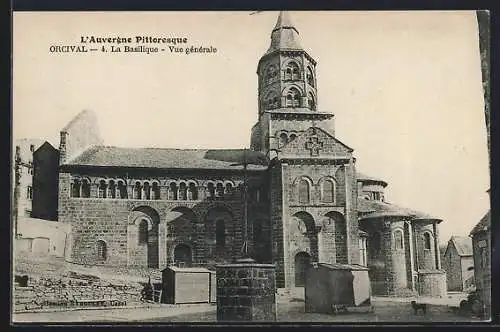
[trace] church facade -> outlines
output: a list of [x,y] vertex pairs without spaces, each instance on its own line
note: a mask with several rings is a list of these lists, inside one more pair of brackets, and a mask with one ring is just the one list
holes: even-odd
[[72,263],[85,264],[146,267],[160,269],[175,263],[213,265],[232,261],[245,255],[243,248],[245,237],[249,253],[256,261],[276,264],[277,287],[304,286],[306,267],[313,261],[369,266],[373,293],[391,295],[407,291],[418,291],[422,294],[439,295],[446,290],[446,277],[441,270],[438,240],[440,219],[387,203],[384,198],[386,182],[357,173],[353,150],[335,137],[333,114],[321,111],[317,104],[316,61],[301,47],[298,31],[286,13],[282,12],[271,34],[271,45],[258,63],[258,122],[252,127],[250,149],[264,154],[269,162],[265,165],[249,165],[247,171],[222,156],[241,153],[235,150],[205,150],[146,148],[122,148],[105,146],[100,138],[95,115],[89,111],[82,112],[61,131],[58,218],[71,226],[65,258]]

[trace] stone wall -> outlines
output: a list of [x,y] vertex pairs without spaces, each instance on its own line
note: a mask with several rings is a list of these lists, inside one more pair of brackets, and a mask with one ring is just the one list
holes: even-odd
[[99,278],[91,279],[79,279],[67,277],[56,278],[54,277],[31,277],[26,287],[15,286],[13,302],[13,311],[32,310],[59,307],[79,307],[79,301],[92,300],[102,300],[102,304],[110,306],[115,305],[131,305],[140,303],[141,291],[143,287],[140,283],[130,283],[125,284],[101,280]]
[[230,264],[228,265],[219,265],[216,272],[217,280],[217,321],[276,321],[276,305],[275,270],[274,265],[268,264]]
[[419,280],[418,290],[420,296],[439,297],[446,297],[446,273],[443,271],[438,271],[420,271],[418,276]]
[[[240,256],[243,239],[242,222],[243,208],[242,195],[238,186],[242,181],[242,173],[222,174],[215,172],[208,174],[193,174],[193,178],[198,180],[200,196],[198,200],[167,200],[167,179],[158,176],[160,187],[160,199],[98,198],[97,185],[100,179],[114,177],[119,178],[121,174],[114,173],[106,174],[98,174],[89,170],[85,173],[81,171],[77,173],[60,172],[59,221],[71,224],[71,233],[68,241],[69,247],[68,261],[81,264],[100,264],[116,266],[123,265],[144,265],[163,268],[174,260],[175,246],[182,244],[190,248],[193,262],[213,262],[222,263]],[[257,200],[253,195],[248,207],[248,236],[252,240],[252,222],[259,219],[263,226],[263,232],[269,232],[268,199]],[[203,199],[203,183],[212,178],[231,180],[234,184],[234,192],[219,199]],[[75,176],[84,176],[91,181],[91,193],[89,198],[70,197],[71,178]],[[148,239],[156,238],[155,243],[148,243],[147,247],[138,243],[138,226],[143,219],[148,220]],[[217,247],[215,223],[220,218],[224,219],[225,229],[225,245]],[[267,197],[266,187],[262,183],[263,173],[250,175],[250,181],[254,188],[261,188],[265,191],[262,196]],[[105,259],[98,257],[98,241],[105,242],[107,255]],[[135,178],[127,180],[128,197],[132,197],[133,183],[140,178],[137,173]],[[149,176],[154,177],[158,174],[142,174],[143,177]]]
[[[482,231],[473,235],[472,241],[473,243],[474,267],[476,288],[480,293],[481,298],[484,304],[485,314],[486,319],[491,317],[491,231]],[[487,252],[482,257],[481,253],[482,247]]]

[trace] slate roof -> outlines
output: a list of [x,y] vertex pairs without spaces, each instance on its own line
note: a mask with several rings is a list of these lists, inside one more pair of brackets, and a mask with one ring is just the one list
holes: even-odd
[[362,271],[369,270],[367,267],[355,264],[349,264],[329,263],[317,263],[318,266],[326,267],[326,268],[334,270],[358,270]]
[[471,236],[482,231],[486,231],[490,230],[491,226],[491,210],[489,210],[483,217],[475,226],[472,230],[470,234]]
[[470,237],[458,236],[452,236],[450,240],[453,244],[454,245],[459,256],[472,256],[473,254],[472,244],[472,240]]
[[286,49],[291,50],[302,50],[299,39],[299,35],[298,31],[293,24],[290,18],[288,13],[285,11],[281,11],[278,18],[277,22],[272,32],[271,40],[271,44],[269,48],[266,53],[270,53],[277,50],[282,50]]
[[360,172],[357,172],[357,180],[361,182],[367,181],[378,182],[382,184],[385,188],[388,184],[387,182],[378,178],[373,177]]
[[[214,150],[202,149],[182,149],[160,148],[127,148],[107,146],[93,146],[66,163],[66,165],[93,166],[116,167],[150,168],[169,169],[198,169],[243,170],[242,166],[229,161],[225,161],[225,156],[239,152],[240,154],[243,149],[218,149]],[[252,165],[248,165],[248,170],[265,170],[268,166]],[[220,154],[221,160],[212,159],[215,154]],[[207,155],[212,157],[207,159]]]
[[373,200],[368,200],[364,198],[358,197],[358,204],[357,208],[360,213],[360,219],[365,219],[385,217],[410,217],[416,220],[432,220],[441,221],[441,219],[422,212],[402,207],[392,204],[385,202]]

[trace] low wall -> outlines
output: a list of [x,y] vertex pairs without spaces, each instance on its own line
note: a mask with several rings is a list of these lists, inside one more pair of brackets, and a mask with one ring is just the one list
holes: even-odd
[[418,275],[419,281],[418,285],[419,291],[419,296],[440,297],[445,297],[447,293],[446,275],[445,271],[439,270],[433,270],[431,271],[420,271]]
[[29,278],[27,287],[14,286],[13,311],[31,310],[55,307],[77,307],[90,301],[103,300],[95,306],[102,305],[120,305],[140,303],[141,291],[143,286],[138,283],[120,284],[116,282],[103,281],[98,279],[92,280],[69,278],[47,278],[41,277],[37,278]]

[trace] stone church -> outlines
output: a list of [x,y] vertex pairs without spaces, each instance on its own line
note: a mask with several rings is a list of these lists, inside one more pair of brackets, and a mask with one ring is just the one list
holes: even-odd
[[[320,111],[317,102],[316,60],[301,47],[298,30],[292,23],[287,13],[281,12],[271,34],[270,46],[258,63],[258,122],[252,127],[250,149],[264,154],[269,161],[266,165],[249,165],[245,174],[242,167],[212,156],[239,152],[234,150],[217,150],[150,148],[122,148],[105,146],[100,138],[95,114],[84,110],[61,131],[60,150],[58,221],[69,223],[71,229],[67,247],[67,260],[74,263],[116,266],[136,266],[160,269],[174,263],[212,265],[242,257],[244,202],[243,197],[247,197],[247,235],[249,254],[258,262],[268,262],[276,265],[278,287],[290,288],[304,285],[306,267],[313,261],[347,264],[359,264],[369,267],[373,293],[392,295],[407,291],[415,291],[429,295],[439,295],[446,290],[446,277],[440,266],[438,226],[441,220],[422,213],[387,203],[384,198],[385,181],[357,173],[353,150],[335,137],[332,113]],[[248,183],[247,195],[243,195],[245,177]]]

